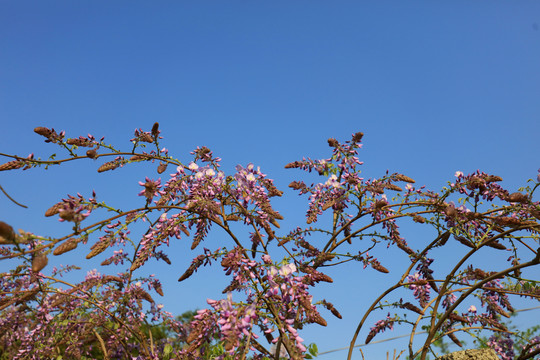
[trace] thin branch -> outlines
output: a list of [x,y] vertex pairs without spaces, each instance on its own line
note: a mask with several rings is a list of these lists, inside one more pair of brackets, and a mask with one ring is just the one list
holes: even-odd
[[6,196],[9,199],[14,203],[19,206],[20,206],[24,208],[28,208],[27,206],[20,203],[13,199],[4,189],[0,184],[0,189]]

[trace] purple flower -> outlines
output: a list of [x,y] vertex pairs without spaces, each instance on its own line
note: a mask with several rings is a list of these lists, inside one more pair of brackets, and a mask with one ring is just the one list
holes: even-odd
[[513,348],[514,342],[507,333],[503,333],[499,334],[495,334],[490,337],[487,344],[490,348],[494,349],[502,360],[513,360],[515,355]]

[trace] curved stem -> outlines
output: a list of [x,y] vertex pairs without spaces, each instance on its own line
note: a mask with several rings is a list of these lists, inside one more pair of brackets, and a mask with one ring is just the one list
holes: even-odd
[[352,340],[349,347],[349,351],[347,359],[350,360],[352,356],[352,352],[355,345],[356,340],[361,329],[367,317],[375,307],[377,303],[381,300],[388,294],[398,288],[404,285],[403,281],[408,275],[414,266],[425,254],[428,250],[440,240],[444,233],[441,233],[438,237],[429,244],[415,259],[408,268],[396,285],[395,285],[388,289],[375,300],[365,313],[356,330]]
[[[470,294],[479,288],[484,284],[488,282],[501,277],[513,271],[523,268],[536,265],[540,263],[540,257],[535,257],[534,259],[528,262],[517,265],[489,276],[476,284],[458,298],[448,309],[441,317],[437,323],[433,326],[431,328],[427,338],[421,350],[421,360],[425,360],[427,353],[428,349],[433,341],[436,331],[436,329],[439,329],[449,316],[459,304],[465,300]],[[433,316],[435,319],[435,312]]]

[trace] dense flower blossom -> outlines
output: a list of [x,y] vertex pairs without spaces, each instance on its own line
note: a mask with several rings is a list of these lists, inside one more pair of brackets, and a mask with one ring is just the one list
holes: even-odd
[[391,317],[389,313],[386,318],[387,319],[377,321],[373,327],[371,328],[369,333],[365,341],[367,345],[378,333],[383,332],[387,329],[393,330],[393,325],[395,321],[395,319]]
[[502,333],[491,336],[488,340],[487,345],[491,348],[495,350],[499,357],[503,360],[514,360],[515,353],[514,352],[514,342],[507,333]]
[[[23,232],[16,234],[12,226],[0,222],[0,255],[5,259],[19,258],[21,265],[0,277],[0,347],[9,358],[93,357],[157,359],[165,353],[188,359],[213,355],[221,359],[251,356],[255,359],[274,358],[278,351],[295,360],[303,358],[306,348],[300,330],[309,324],[327,325],[319,310],[324,308],[338,318],[342,316],[331,302],[314,298],[310,290],[320,282],[333,283],[323,269],[351,261],[384,273],[395,272],[396,264],[386,264],[379,245],[396,246],[411,265],[393,290],[410,289],[421,307],[408,302],[379,299],[370,309],[394,308],[397,312],[413,311],[423,327],[429,319],[439,320],[429,330],[420,358],[425,357],[437,334],[445,334],[459,344],[453,333],[474,326],[506,332],[505,318],[513,311],[508,293],[531,296],[539,290],[519,277],[521,269],[514,269],[511,275],[520,279],[511,290],[496,272],[508,266],[528,267],[538,265],[534,243],[538,238],[539,202],[533,200],[534,189],[525,188],[512,192],[500,186],[501,178],[478,171],[467,175],[457,170],[454,180],[439,193],[411,185],[415,181],[404,174],[387,172],[379,178],[360,178],[358,151],[364,134],[356,133],[345,143],[329,138],[332,156],[324,159],[303,158],[286,166],[320,174],[320,180],[309,185],[298,179],[288,186],[308,197],[307,228],[297,226],[283,236],[279,233],[281,214],[273,208],[272,198],[283,194],[255,164],[238,165],[229,176],[220,167],[221,160],[206,147],[197,147],[185,163],[170,156],[166,147],[161,146],[157,122],[150,131],[136,130],[130,155],[90,136],[68,138],[52,129],[36,128],[37,133],[68,150],[73,159],[110,157],[97,171],[109,171],[135,162],[153,164],[152,172],[164,173],[168,167],[176,170],[166,179],[146,177],[139,184],[147,206],[125,211],[83,196],[69,196],[47,210],[46,216],[58,215],[61,221],[74,223],[73,232],[62,238],[52,239]],[[161,282],[153,274],[142,278],[138,269],[153,258],[171,265],[174,260],[166,247],[173,241],[189,239],[192,251],[197,252],[178,281],[189,279],[199,268],[217,262],[229,280],[222,300],[208,300],[209,309],[199,310],[191,322],[177,322],[156,299],[165,295]],[[87,258],[104,256],[102,263],[112,275],[91,271],[79,282],[73,285],[60,278],[77,266],[54,268],[47,277],[46,259],[89,246]],[[461,267],[448,271],[434,268],[434,248],[457,244],[451,238],[468,247]],[[513,251],[506,264],[484,271],[475,264],[472,256],[487,251]],[[399,226],[408,219],[417,226],[434,226],[437,234],[432,243],[406,237]],[[490,344],[504,359],[513,357],[512,337],[506,334],[490,337]],[[30,157],[24,159],[17,157],[0,166],[0,172],[53,164]],[[411,323],[391,314],[376,322],[367,335],[366,342],[397,323]],[[168,339],[153,339],[146,329],[159,321],[173,332]],[[200,245],[215,227],[228,235],[208,244],[209,249]],[[108,216],[84,227],[80,223],[98,210]],[[226,353],[211,353],[216,340],[224,347]],[[534,351],[538,345],[533,338],[523,351]],[[144,225],[146,230],[135,237],[130,230]],[[322,219],[330,221],[331,227],[313,225]],[[478,298],[475,307],[464,294]],[[350,349],[365,324],[362,320]],[[79,147],[92,147],[81,155]],[[236,231],[243,223],[246,232]],[[145,151],[152,143],[153,151]]]
[[418,300],[422,308],[426,306],[430,299],[430,293],[431,287],[428,282],[428,281],[422,278],[419,273],[416,273],[407,277],[407,281],[412,284],[408,285],[411,290],[412,288],[414,297]]

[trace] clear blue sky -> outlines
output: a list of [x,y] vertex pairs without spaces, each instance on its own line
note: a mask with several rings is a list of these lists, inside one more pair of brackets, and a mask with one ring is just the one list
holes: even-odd
[[[189,151],[202,144],[211,148],[230,172],[236,164],[256,163],[286,194],[276,204],[290,228],[304,222],[305,203],[286,187],[301,172],[283,169],[284,164],[307,156],[320,159],[329,155],[326,138],[349,139],[352,132],[364,131],[363,177],[381,176],[387,169],[407,174],[428,187],[442,187],[458,169],[466,173],[479,169],[504,177],[504,185],[515,191],[540,168],[540,3],[535,1],[417,2],[389,1],[301,1],[153,2],[119,1],[0,1],[0,152],[44,157],[57,150],[31,131],[37,126],[53,127],[74,137],[89,133],[128,148],[135,127],[147,130],[158,120],[165,138],[163,143],[174,156],[188,160]],[[146,175],[157,177],[153,169],[121,169],[95,177],[97,165],[89,162],[48,171],[0,172],[0,184],[29,209],[20,209],[0,195],[0,220],[42,235],[62,235],[70,227],[42,217],[45,210],[68,193],[90,194],[96,188],[99,200],[109,199],[119,207],[137,204],[138,181]],[[318,293],[342,308],[346,320],[329,322],[327,330],[315,326],[303,333],[307,343],[316,342],[322,351],[347,345],[364,306],[373,299],[378,274],[351,269],[341,273],[342,280]],[[175,282],[190,261],[186,243],[170,247],[178,253],[172,267],[150,268],[166,282],[164,302],[174,314],[205,305],[206,297],[219,298],[221,271],[202,271],[202,281]],[[373,356],[383,356],[391,344],[372,351]]]

